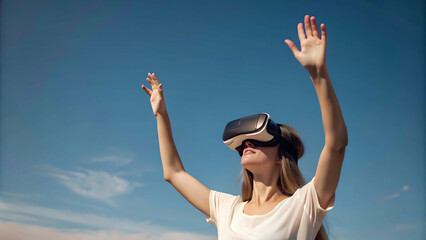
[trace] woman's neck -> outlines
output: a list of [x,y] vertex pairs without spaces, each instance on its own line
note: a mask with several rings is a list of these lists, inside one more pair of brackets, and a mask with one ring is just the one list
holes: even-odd
[[266,203],[270,203],[280,201],[287,197],[283,194],[281,192],[277,185],[278,178],[278,174],[271,174],[263,177],[261,176],[254,176],[253,181],[253,190],[252,197],[250,201],[253,204],[259,206],[263,205]]

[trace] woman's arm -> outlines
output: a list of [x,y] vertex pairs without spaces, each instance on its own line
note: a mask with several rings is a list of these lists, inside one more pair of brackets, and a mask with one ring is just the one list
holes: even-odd
[[173,185],[173,187],[177,190],[195,207],[208,216],[210,215],[209,200],[209,196],[210,190],[186,172],[184,168],[178,153],[173,139],[170,121],[166,108],[165,103],[162,86],[155,75],[149,73],[147,80],[152,85],[152,90],[148,89],[143,84],[142,87],[150,97],[150,100],[154,115],[156,116],[157,122],[160,151],[162,162],[164,179]]
[[285,41],[293,53],[295,57],[308,71],[316,91],[320,105],[325,135],[325,145],[320,155],[314,183],[318,196],[321,207],[325,208],[333,196],[337,187],[339,179],[346,147],[348,143],[348,136],[346,127],[341,110],[330,79],[326,65],[326,39],[327,35],[325,25],[321,23],[321,36],[320,38],[315,17],[309,17],[307,14],[304,19],[306,35],[303,30],[303,23],[298,23],[298,33],[301,45],[301,51],[299,51],[293,42],[286,39]]

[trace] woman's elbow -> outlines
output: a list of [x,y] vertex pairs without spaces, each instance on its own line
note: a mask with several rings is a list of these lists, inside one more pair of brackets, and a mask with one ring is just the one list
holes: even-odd
[[326,140],[326,146],[334,151],[340,152],[345,150],[348,144],[348,139],[347,135],[339,138],[331,139]]

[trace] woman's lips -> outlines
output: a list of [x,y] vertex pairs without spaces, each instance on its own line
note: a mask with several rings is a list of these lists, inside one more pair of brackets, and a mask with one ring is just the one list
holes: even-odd
[[244,150],[243,155],[252,154],[254,154],[256,152],[251,149],[248,148]]

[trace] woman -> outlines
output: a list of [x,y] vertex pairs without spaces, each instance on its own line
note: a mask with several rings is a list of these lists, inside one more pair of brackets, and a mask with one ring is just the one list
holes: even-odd
[[[306,36],[301,22],[297,26],[301,47],[300,52],[291,40],[286,39],[285,42],[293,53],[295,58],[308,70],[319,100],[325,134],[325,145],[320,155],[315,177],[306,185],[296,163],[303,154],[303,145],[297,133],[291,127],[284,125],[277,125],[274,130],[262,130],[266,135],[270,135],[274,141],[253,139],[242,130],[237,128],[232,131],[239,131],[241,145],[233,149],[240,151],[244,177],[242,188],[242,197],[210,190],[186,172],[178,155],[172,136],[170,121],[166,109],[162,86],[154,74],[148,74],[147,81],[151,84],[152,90],[142,86],[149,96],[153,111],[157,121],[160,150],[165,180],[172,184],[189,202],[207,216],[207,221],[217,226],[219,239],[328,239],[322,225],[322,221],[326,214],[334,205],[334,194],[337,187],[346,147],[348,142],[347,131],[340,108],[329,77],[326,65],[326,30],[325,25],[321,23],[321,38],[317,25],[315,17],[306,15],[304,19]],[[274,123],[268,120],[267,125],[273,129]],[[248,119],[239,119],[243,122]],[[266,114],[265,119],[270,117]]]

